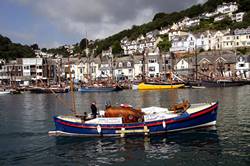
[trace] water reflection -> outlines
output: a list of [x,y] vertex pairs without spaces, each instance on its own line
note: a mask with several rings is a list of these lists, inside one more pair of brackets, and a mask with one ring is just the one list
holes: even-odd
[[[191,103],[204,102],[219,101],[219,109],[216,130],[194,130],[178,133],[157,136],[146,138],[131,137],[122,139],[123,138],[59,138],[49,137],[47,132],[54,128],[52,117],[57,114],[70,114],[69,110],[62,105],[53,95],[25,93],[21,95],[13,95],[0,96],[0,165],[104,165],[191,165],[248,165],[250,161],[249,155],[250,117],[249,107],[250,91],[250,86],[228,88],[192,89],[181,89],[166,91],[124,91],[116,93],[76,93],[76,98],[77,110],[80,112],[90,111],[89,107],[91,102],[96,101],[99,109],[103,109],[106,101],[110,100],[113,105],[124,103],[128,103],[136,107],[158,106],[167,107],[172,104],[183,99],[189,99]],[[70,102],[70,94],[59,94],[59,96]]]
[[[76,160],[83,159],[79,162],[89,165],[109,164],[128,163],[141,160],[142,161],[147,160],[145,161],[155,160],[172,159],[178,156],[180,152],[186,149],[198,149],[203,148],[203,152],[204,151],[209,154],[214,155],[214,151],[220,146],[217,131],[213,130],[202,129],[202,130],[195,131],[191,130],[191,131],[172,134],[147,137],[143,138],[144,137],[110,138],[55,138],[56,148],[55,152],[59,158],[64,159]],[[67,149],[67,151],[64,150],[62,154],[62,149]],[[85,161],[91,161],[90,163]]]

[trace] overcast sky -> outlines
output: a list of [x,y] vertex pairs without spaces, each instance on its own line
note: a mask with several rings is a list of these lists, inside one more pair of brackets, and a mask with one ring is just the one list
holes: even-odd
[[38,43],[40,47],[45,47],[50,48],[65,44],[73,44],[78,42],[87,35],[88,39],[104,38],[125,29],[129,28],[133,25],[138,25],[150,21],[157,12],[171,12],[184,9],[198,3],[202,3],[207,0],[0,0],[0,34],[7,36],[14,42],[18,42],[24,44],[29,44]]

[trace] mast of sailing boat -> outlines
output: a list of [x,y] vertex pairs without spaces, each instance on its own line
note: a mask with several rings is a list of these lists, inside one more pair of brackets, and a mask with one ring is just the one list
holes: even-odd
[[146,73],[145,68],[146,70],[145,62],[145,58],[146,60],[145,55],[146,53],[147,55],[147,50],[146,52],[145,47],[143,53],[142,66],[142,80],[145,84],[146,80]]

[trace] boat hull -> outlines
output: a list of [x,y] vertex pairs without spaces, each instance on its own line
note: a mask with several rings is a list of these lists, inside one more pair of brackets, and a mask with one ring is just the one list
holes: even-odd
[[123,89],[119,87],[82,87],[84,88],[79,88],[78,91],[81,92],[111,92],[120,91]]
[[154,90],[169,89],[173,89],[180,88],[185,86],[185,84],[173,83],[175,84],[155,84],[145,83],[141,83],[137,86],[138,90]]
[[203,80],[201,84],[203,85],[201,86],[210,87],[229,87],[238,86],[242,86],[246,84],[244,81],[227,81],[227,80],[225,81],[221,80],[221,81],[205,80]]
[[30,88],[30,92],[33,93],[54,93],[52,92],[57,93],[68,93],[69,92],[69,88],[44,88],[36,87],[34,88]]
[[54,132],[55,135],[72,136],[121,136],[121,134],[132,135],[146,135],[150,134],[150,135],[162,133],[172,132],[190,129],[215,125],[217,116],[218,103],[214,103],[209,107],[190,114],[186,112],[176,117],[167,119],[149,122],[134,123],[128,124],[93,124],[79,123],[63,120],[58,116],[54,117],[54,120],[56,128]]

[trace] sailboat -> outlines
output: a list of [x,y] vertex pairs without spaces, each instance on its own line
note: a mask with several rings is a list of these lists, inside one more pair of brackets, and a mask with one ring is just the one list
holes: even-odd
[[[123,88],[116,84],[113,84],[113,79],[107,81],[112,83],[106,84],[108,83],[103,84],[93,83],[92,81],[91,74],[88,72],[90,71],[89,67],[90,57],[88,57],[88,64],[87,69],[89,70],[87,70],[90,82],[90,85],[86,85],[82,86],[77,90],[80,92],[115,92],[123,90]],[[111,69],[113,69],[112,62],[110,63]],[[112,74],[113,76],[113,71],[111,72]],[[87,52],[86,50],[86,53],[88,56]],[[92,51],[92,55],[93,57],[93,53]]]
[[[167,73],[165,70],[165,74],[166,78],[168,75],[168,81],[166,82],[150,82],[146,81],[145,76],[145,53],[143,53],[143,75],[142,73],[143,78],[143,82],[138,84],[139,85],[133,85],[133,89],[144,90],[154,90],[171,89],[175,89],[180,88],[185,86],[185,84],[184,83],[176,82],[173,81],[173,72]],[[165,69],[166,71],[166,67],[165,65]],[[147,52],[146,53],[147,55]]]

